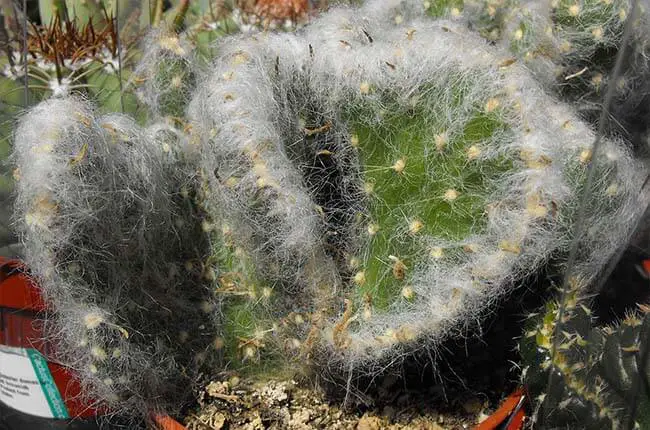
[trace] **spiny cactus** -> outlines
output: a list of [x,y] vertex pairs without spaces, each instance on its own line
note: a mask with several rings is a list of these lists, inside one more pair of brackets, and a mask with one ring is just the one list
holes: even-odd
[[[600,429],[637,428],[647,428],[650,423],[648,412],[648,379],[650,375],[648,371],[649,309],[646,305],[640,305],[641,312],[632,312],[616,326],[595,327],[589,299],[584,296],[579,280],[571,281],[562,324],[558,325],[558,303],[550,301],[541,314],[533,316],[534,326],[524,334],[520,345],[524,367],[522,381],[529,391],[535,406],[534,422],[545,427],[560,428],[596,428]],[[558,349],[552,354],[554,341]],[[549,372],[554,373],[549,380]]]
[[216,333],[210,313],[215,300],[209,284],[203,283],[199,274],[185,269],[187,261],[204,261],[210,247],[200,227],[202,216],[184,190],[192,189],[193,178],[190,170],[184,169],[183,141],[175,131],[164,127],[140,128],[130,118],[115,114],[100,116],[88,102],[75,96],[44,101],[22,118],[15,137],[15,161],[20,167],[17,184],[16,221],[25,240],[26,257],[52,310],[50,335],[54,336],[57,356],[80,375],[86,397],[100,399],[119,410],[145,411],[176,406],[188,393],[192,376],[203,363],[201,355],[213,348]]
[[[98,100],[105,113],[119,111],[123,104],[127,112],[136,113],[138,109],[135,97],[128,93],[121,93],[117,54],[118,49],[115,22],[108,16],[102,14],[102,20],[81,27],[73,21],[61,21],[58,16],[46,26],[33,26],[29,27],[28,40],[24,42],[22,31],[3,34],[3,50],[7,56],[0,59],[2,70],[0,94],[0,178],[2,188],[0,196],[4,208],[11,205],[9,196],[13,187],[12,169],[7,162],[7,155],[10,150],[10,136],[18,112],[50,96],[63,96],[79,89]],[[6,246],[11,239],[1,232],[0,247]],[[7,216],[0,214],[2,229],[9,225]],[[123,49],[129,48],[128,38],[124,38]],[[26,22],[20,22],[20,27],[30,25]],[[27,54],[22,48],[27,43]],[[23,54],[27,55],[25,65]]]
[[[377,360],[416,345],[431,347],[458,327],[470,323],[517,280],[531,273],[555,252],[566,250],[571,237],[578,199],[584,185],[586,164],[594,162],[599,172],[587,223],[592,226],[585,238],[580,269],[592,274],[627,233],[627,227],[608,224],[613,218],[631,220],[638,216],[637,194],[644,178],[642,169],[617,142],[605,143],[606,149],[592,160],[593,133],[564,107],[549,99],[527,74],[504,56],[494,55],[477,39],[452,22],[394,21],[390,4],[371,2],[358,11],[342,9],[332,11],[298,35],[264,37],[220,47],[224,53],[213,64],[214,71],[189,105],[195,132],[200,133],[203,166],[213,198],[238,239],[272,280],[297,281],[304,294],[313,295],[313,318],[332,359],[346,368],[376,364]],[[376,33],[369,23],[392,23]],[[311,174],[317,162],[326,173]],[[603,230],[612,234],[605,239],[600,234]]]

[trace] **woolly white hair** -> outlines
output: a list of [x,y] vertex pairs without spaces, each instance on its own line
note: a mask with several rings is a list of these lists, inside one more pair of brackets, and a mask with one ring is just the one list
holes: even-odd
[[139,61],[129,85],[135,87],[139,97],[149,109],[156,119],[170,115],[181,116],[187,103],[191,97],[194,84],[194,75],[197,64],[192,47],[184,35],[179,35],[167,28],[159,28],[148,32],[142,42],[143,50],[143,56]]
[[[482,39],[469,33],[459,23],[418,19],[418,12],[395,21],[394,6],[404,6],[401,2],[371,1],[359,9],[335,8],[296,35],[262,35],[221,44],[222,55],[213,63],[213,73],[197,91],[189,112],[201,132],[204,170],[210,172],[214,194],[223,202],[226,214],[246,238],[263,238],[261,242],[249,241],[249,246],[262,250],[270,242],[273,264],[285,273],[296,273],[296,261],[309,261],[313,255],[324,256],[321,228],[312,195],[300,175],[300,160],[289,156],[297,130],[303,128],[297,110],[305,97],[320,102],[318,114],[335,117],[347,105],[374,99],[368,89],[387,90],[408,97],[424,84],[433,83],[440,89],[453,84],[450,79],[463,81],[472,104],[484,105],[496,96],[507,109],[501,117],[513,133],[484,142],[484,155],[528,153],[488,196],[493,204],[485,231],[456,243],[436,237],[426,237],[430,243],[450,247],[474,244],[476,251],[458,260],[430,260],[416,268],[409,282],[417,298],[413,301],[397,301],[385,312],[363,319],[360,311],[333,316],[323,330],[324,337],[338,353],[331,357],[346,368],[373,365],[381,358],[395,356],[407,345],[433,347],[456,329],[489,309],[515,282],[536,271],[555,251],[566,251],[574,235],[576,205],[584,184],[585,167],[590,158],[595,134],[566,107],[549,97],[522,67],[512,63],[505,52],[491,51]],[[647,171],[633,159],[620,141],[609,140],[593,161],[607,184],[597,181],[585,224],[589,224],[576,273],[587,283],[625,238],[647,203],[648,195],[639,195]],[[356,287],[331,283],[332,289],[317,293],[316,304],[329,303],[338,310],[342,299]],[[463,124],[470,112],[450,109],[439,114]],[[340,131],[339,150],[354,152],[345,131]],[[529,206],[532,197],[541,195],[539,204],[549,209],[540,214]],[[344,349],[333,347],[340,329],[349,339]],[[254,213],[257,194],[264,194],[265,211]],[[504,250],[504,243],[516,245],[517,253]],[[534,162],[538,159],[551,160],[547,165]],[[349,167],[363,173],[364,165]],[[334,275],[326,281],[339,281]],[[555,205],[561,213],[553,215]]]
[[[48,339],[55,345],[54,358],[72,368],[79,377],[86,399],[104,402],[116,412],[132,412],[136,418],[152,410],[178,408],[190,387],[186,380],[196,367],[195,356],[210,345],[211,318],[195,311],[205,302],[213,300],[209,289],[192,275],[184,272],[182,266],[187,260],[203,259],[208,250],[198,216],[183,203],[179,189],[192,184],[191,171],[186,170],[179,148],[179,141],[162,125],[143,130],[126,116],[114,114],[102,116],[96,113],[90,103],[78,97],[46,99],[21,118],[16,130],[14,160],[21,172],[17,184],[16,223],[23,236],[27,261],[52,312],[47,317]],[[174,335],[182,330],[197,334],[184,344],[177,342]]]

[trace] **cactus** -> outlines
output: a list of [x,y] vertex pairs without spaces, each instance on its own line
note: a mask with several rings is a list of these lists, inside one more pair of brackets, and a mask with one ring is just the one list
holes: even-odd
[[[178,408],[190,384],[202,368],[211,375],[225,368],[254,373],[283,370],[308,356],[324,369],[375,371],[417,349],[435,350],[443,340],[470,327],[525,278],[553,258],[561,261],[573,239],[583,243],[576,268],[588,282],[629,234],[649,199],[641,190],[648,171],[632,157],[620,139],[605,139],[599,152],[593,153],[594,132],[564,105],[549,97],[529,72],[512,60],[512,53],[488,45],[459,21],[424,18],[424,7],[405,2],[373,0],[359,8],[335,8],[295,34],[261,34],[229,38],[211,47],[206,42],[222,33],[215,14],[178,35],[166,29],[159,8],[149,14],[158,27],[145,41],[138,68],[122,76],[149,112],[141,117],[103,113],[103,109],[121,110],[100,97],[98,108],[78,96],[63,93],[38,105],[21,120],[15,136],[15,157],[19,172],[16,220],[25,238],[26,256],[55,312],[54,320],[61,359],[78,370],[88,394],[103,399],[113,408],[140,413]],[[587,168],[592,165],[598,178],[592,186],[584,236],[574,238],[578,198],[586,189]],[[482,23],[490,34],[503,18],[487,7]],[[185,17],[200,13],[181,2],[178,13]],[[482,4],[464,2],[465,13]],[[204,69],[204,56],[219,53]]]
[[[212,204],[202,197],[201,177],[195,166],[184,111],[202,61],[194,43],[206,43],[205,35],[220,36],[224,32],[196,25],[180,36],[162,22],[144,38],[142,55],[130,47],[128,57],[139,57],[135,69],[107,72],[98,58],[79,59],[78,53],[90,47],[74,46],[68,57],[84,63],[77,69],[66,55],[51,58],[57,77],[68,72],[77,73],[78,83],[55,94],[37,94],[47,99],[24,116],[15,133],[14,161],[20,168],[16,170],[17,186],[16,223],[25,238],[26,256],[55,314],[48,339],[57,344],[56,358],[76,369],[88,399],[102,399],[112,410],[133,413],[135,420],[152,411],[174,412],[188,400],[191,388],[200,370],[221,368],[221,364],[244,366],[260,363],[259,355],[273,339],[268,333],[286,331],[290,323],[263,325],[263,317],[270,319],[274,301],[272,285],[255,281],[256,269],[229,237],[226,225],[204,211]],[[109,27],[105,33],[95,34],[90,23],[80,31],[74,22],[56,20],[38,37],[81,39],[94,33],[94,42],[109,43],[113,53],[117,27]],[[125,95],[135,100],[136,93],[141,101],[125,106],[126,116],[106,112],[121,111]],[[70,92],[86,89],[96,104]],[[12,84],[12,97],[22,98],[22,86]],[[298,314],[292,314],[292,327],[301,325]],[[262,366],[269,366],[273,354],[267,354]],[[295,343],[284,343],[285,348],[296,350]],[[40,90],[32,84],[28,96]],[[134,121],[146,122],[145,128]]]
[[[604,222],[613,216],[631,220],[638,216],[637,196],[644,174],[618,142],[608,142],[606,151],[592,160],[590,145],[595,136],[564,107],[546,97],[526,73],[503,56],[493,55],[460,26],[449,22],[394,21],[394,10],[371,2],[360,11],[336,10],[297,36],[274,36],[222,48],[223,54],[212,64],[215,70],[189,105],[194,129],[201,137],[202,159],[211,193],[238,239],[270,277],[285,282],[297,279],[301,289],[315,298],[311,309],[329,358],[346,368],[367,367],[416,345],[433,347],[459,325],[469,324],[514,282],[537,268],[554,253],[568,248],[577,205],[575,197],[583,191],[586,165],[594,161],[599,172],[588,223],[593,226],[584,240],[600,252],[583,252],[580,267],[593,274],[612,250],[606,241],[617,243],[627,235],[627,227],[605,227]],[[370,34],[366,22],[390,22],[392,27]],[[313,179],[314,159],[324,163],[325,173]],[[596,232],[609,231],[613,235],[602,241]]]
[[[180,38],[176,33],[168,30],[157,30],[149,33],[142,45],[147,47],[135,70],[136,82],[132,83],[140,91],[140,97],[151,110],[154,116],[159,118],[172,117],[178,120],[184,118],[184,113],[190,94],[191,88],[195,87],[195,76],[192,68],[193,62],[189,57],[193,50],[189,42]],[[137,83],[141,83],[138,88]]]
[[[589,298],[584,296],[577,279],[571,282],[562,325],[558,326],[558,304],[554,301],[549,302],[541,315],[534,315],[534,326],[527,330],[522,339],[520,348],[524,367],[522,379],[534,401],[535,408],[533,419],[536,424],[554,428],[647,428],[650,423],[648,412],[648,371],[647,367],[648,315],[649,308],[642,304],[636,312],[632,311],[616,326],[595,327]],[[555,337],[559,337],[556,354],[551,354]],[[553,372],[553,377],[549,381],[549,372]]]
[[177,132],[161,127],[141,129],[128,117],[114,114],[99,115],[88,102],[76,97],[50,99],[40,104],[25,116],[16,130],[14,158],[20,167],[16,208],[17,222],[25,236],[26,256],[53,311],[51,335],[56,336],[57,356],[80,374],[86,397],[105,400],[108,406],[124,410],[139,411],[169,408],[188,396],[188,382],[202,364],[200,356],[212,347],[216,332],[208,313],[196,313],[196,309],[212,310],[215,299],[210,287],[195,273],[184,269],[186,261],[204,261],[210,247],[200,228],[200,216],[183,190],[192,187],[191,171],[186,171]]
[[[48,98],[66,96],[72,93],[80,92],[93,99],[98,109],[103,113],[122,112],[132,115],[141,125],[149,117],[169,116],[173,113],[172,124],[181,129],[186,125],[182,120],[183,103],[173,103],[174,93],[154,97],[153,91],[188,91],[194,69],[188,69],[191,46],[198,45],[204,52],[209,43],[226,33],[222,30],[215,30],[203,24],[208,12],[206,5],[188,10],[186,2],[181,2],[163,13],[155,23],[147,7],[142,10],[140,2],[126,1],[114,2],[91,0],[82,2],[74,1],[40,1],[39,6],[42,25],[30,25],[15,8],[5,10],[9,25],[0,29],[5,57],[1,58],[0,109],[0,198],[8,209],[13,186],[12,169],[6,160],[10,150],[10,137],[14,119],[21,110]],[[188,14],[192,21],[186,25],[191,28],[178,44],[165,49],[159,45],[159,51],[151,52],[146,44],[163,35],[173,44],[179,38],[170,30],[181,29]],[[0,235],[0,249],[16,240],[9,232],[8,215],[3,214]],[[28,29],[28,54],[27,58],[28,78],[24,77],[22,26]],[[139,42],[139,34],[151,24],[157,27],[144,42]],[[164,103],[166,109],[174,108],[174,112],[160,112],[157,101]],[[177,56],[173,51],[177,48],[187,51],[185,55]],[[122,52],[121,63],[118,58],[120,47]],[[141,75],[146,75],[147,80],[141,80]],[[163,86],[162,79],[168,79]]]
[[[4,46],[7,57],[0,60],[2,71],[0,119],[2,126],[0,130],[0,155],[3,208],[10,206],[9,196],[13,187],[11,168],[7,163],[7,154],[10,150],[9,138],[13,120],[18,111],[49,97],[64,96],[74,91],[80,90],[97,99],[106,113],[120,110],[123,104],[128,112],[135,113],[139,110],[133,94],[121,94],[117,63],[117,33],[113,20],[104,14],[101,19],[82,27],[65,18],[67,13],[54,15],[48,26],[34,26],[29,28],[27,65],[28,73],[26,77],[22,54],[22,31],[12,35],[6,34],[7,39]],[[16,240],[1,232],[0,248]],[[2,214],[3,229],[8,225],[8,217]],[[41,1],[43,8],[50,3]],[[64,6],[66,2],[56,2],[60,6]],[[25,21],[20,25],[29,26]],[[129,46],[125,39],[125,49]]]

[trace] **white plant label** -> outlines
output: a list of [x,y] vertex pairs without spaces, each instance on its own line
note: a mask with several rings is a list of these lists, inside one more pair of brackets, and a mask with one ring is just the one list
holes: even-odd
[[68,411],[50,372],[45,359],[36,349],[11,347],[0,345],[0,402],[23,413],[41,417],[58,419],[69,418]]

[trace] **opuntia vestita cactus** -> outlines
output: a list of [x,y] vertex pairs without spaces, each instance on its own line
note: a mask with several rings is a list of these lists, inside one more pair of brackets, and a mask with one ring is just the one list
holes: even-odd
[[[591,147],[595,134],[565,107],[547,96],[528,74],[505,54],[493,54],[482,40],[450,21],[393,20],[395,3],[370,2],[360,9],[335,9],[297,35],[266,35],[221,47],[222,55],[214,62],[212,74],[199,89],[189,109],[197,132],[201,133],[203,169],[221,212],[242,242],[277,279],[298,279],[304,294],[313,295],[322,334],[324,341],[340,353],[340,362],[345,368],[370,365],[383,356],[393,356],[406,345],[433,346],[454,330],[473,322],[518,280],[531,273],[556,252],[566,250],[572,237],[578,197],[584,189],[586,166],[595,162],[599,180],[595,183],[578,271],[592,275],[626,236],[630,225],[639,214],[638,194],[645,176],[643,168],[632,160],[620,142],[608,141],[594,158]],[[339,184],[326,205],[318,201],[320,187],[310,187],[306,172],[312,164],[308,157],[328,157]],[[338,260],[328,247],[328,235],[342,235],[347,259]],[[333,208],[346,214],[334,229],[325,223]]]
[[90,103],[76,96],[44,101],[23,117],[16,131],[14,157],[19,169],[17,185],[16,220],[25,242],[26,258],[53,313],[49,318],[48,337],[56,344],[55,357],[67,364],[79,375],[87,399],[99,399],[119,411],[173,410],[189,393],[191,376],[200,367],[218,335],[213,325],[214,296],[209,285],[201,282],[201,273],[186,268],[186,261],[204,261],[209,252],[209,244],[201,228],[201,215],[183,191],[194,187],[191,170],[185,170],[181,139],[175,131],[164,127],[141,128],[125,115],[97,115]]
[[[25,236],[28,258],[56,315],[61,355],[79,371],[88,391],[116,407],[142,411],[178,405],[175,389],[206,360],[214,369],[289,359],[300,352],[338,369],[373,371],[415,349],[434,349],[449,336],[461,336],[504,296],[551,259],[562,261],[574,239],[582,244],[574,270],[587,284],[626,238],[649,200],[642,188],[648,172],[618,139],[605,139],[594,152],[595,133],[566,106],[551,98],[509,51],[491,46],[461,22],[426,18],[423,4],[374,0],[359,8],[335,8],[295,34],[261,34],[230,38],[217,46],[219,54],[207,71],[199,70],[179,38],[159,34],[141,69],[150,80],[143,91],[155,122],[143,129],[123,115],[101,116],[79,97],[65,97],[45,102],[23,117],[16,134],[16,160],[20,168],[17,220]],[[589,190],[584,235],[575,237],[579,198]],[[594,168],[597,180],[586,191],[588,166]]]

